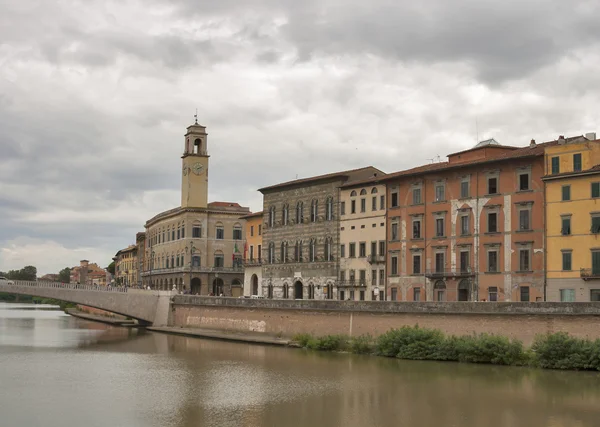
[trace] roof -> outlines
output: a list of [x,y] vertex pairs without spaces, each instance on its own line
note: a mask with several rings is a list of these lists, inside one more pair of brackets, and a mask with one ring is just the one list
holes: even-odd
[[476,144],[474,148],[478,148],[480,147],[493,145],[496,146],[500,146],[499,142],[498,142],[493,138],[489,138],[491,139],[483,140]]
[[263,215],[263,211],[258,211],[260,212],[249,213],[251,214],[245,215],[240,217],[240,219],[247,219],[257,217],[262,217]]
[[311,183],[323,180],[327,180],[331,179],[348,177],[352,174],[370,169],[372,169],[383,175],[385,174],[376,168],[372,166],[368,166],[361,168],[336,172],[327,174],[289,181],[274,185],[261,188],[258,191],[262,192],[282,188],[289,186],[301,184]]
[[241,208],[242,206],[237,203],[231,202],[223,202],[217,201],[215,202],[211,202],[206,205],[210,208],[211,207],[232,207]]
[[[421,175],[434,172],[446,171],[454,169],[485,164],[531,157],[543,156],[545,148],[552,146],[557,145],[559,141],[555,140],[542,143],[530,145],[525,147],[517,147],[513,150],[509,150],[490,157],[461,162],[443,162],[428,164],[409,169],[388,174],[380,178],[373,178],[361,181],[360,184],[383,182],[392,180],[398,178]],[[566,138],[565,142],[570,142],[583,137],[583,135]]]
[[122,253],[130,252],[134,250],[136,250],[139,248],[135,245],[131,245],[126,248],[119,250],[115,255],[115,257]]

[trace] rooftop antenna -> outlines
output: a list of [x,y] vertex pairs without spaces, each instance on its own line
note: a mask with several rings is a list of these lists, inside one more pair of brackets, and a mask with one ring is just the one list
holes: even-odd
[[195,120],[195,124],[197,125],[198,124],[197,117],[198,117],[197,113],[197,109],[196,107],[196,112],[194,116]]
[[437,157],[438,163],[442,162],[441,161],[441,158],[438,154]]

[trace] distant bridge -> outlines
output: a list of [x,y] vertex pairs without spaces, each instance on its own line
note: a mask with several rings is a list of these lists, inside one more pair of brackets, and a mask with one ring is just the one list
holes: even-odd
[[0,292],[49,298],[89,306],[136,319],[142,324],[160,326],[167,325],[169,313],[170,299],[174,293],[167,291],[143,290],[127,288],[81,285],[50,282],[15,281],[12,286],[0,281]]

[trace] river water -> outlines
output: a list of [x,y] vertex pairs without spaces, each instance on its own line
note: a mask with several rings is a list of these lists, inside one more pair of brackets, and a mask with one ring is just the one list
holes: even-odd
[[105,427],[181,427],[336,426],[355,427],[378,426],[431,427],[443,426],[470,427],[569,427],[600,426],[600,374],[468,365],[449,363],[404,361],[374,357],[310,352],[302,350],[187,338],[113,327],[72,318],[55,309],[29,305],[0,303],[0,427]]

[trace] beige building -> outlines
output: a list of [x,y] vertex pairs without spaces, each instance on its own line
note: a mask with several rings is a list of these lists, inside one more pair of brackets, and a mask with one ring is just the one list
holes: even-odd
[[[137,286],[138,282],[138,263],[137,259],[138,253],[138,247],[135,245],[131,245],[126,248],[118,251],[113,259],[115,262],[115,282],[117,285],[132,286]],[[87,284],[87,276],[85,281]]]
[[246,221],[246,244],[244,250],[244,296],[251,296],[253,295],[266,297],[266,290],[263,292],[262,279],[262,235],[263,211],[241,217]]
[[338,299],[343,300],[384,300],[386,294],[385,290],[386,276],[386,188],[384,184],[361,186],[353,183],[342,186],[340,193],[340,267],[338,287]]
[[146,222],[144,265],[142,274],[144,286],[150,285],[153,289],[170,290],[175,286],[179,291],[189,291],[193,294],[208,295],[242,296],[243,278],[243,259],[245,228],[245,221],[239,218],[249,213],[249,209],[233,202],[216,202],[208,203],[208,179],[209,157],[205,127],[195,123],[187,128],[187,132],[184,137],[184,151],[182,157],[182,173],[181,206],[158,214]]

